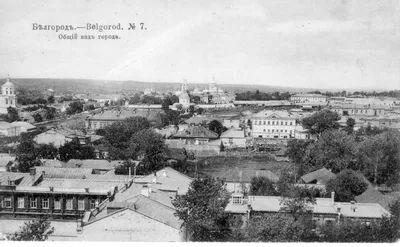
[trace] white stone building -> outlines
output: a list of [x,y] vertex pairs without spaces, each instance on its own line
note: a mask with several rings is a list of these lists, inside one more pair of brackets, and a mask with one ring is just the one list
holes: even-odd
[[9,80],[11,79],[7,79],[7,82],[3,84],[1,88],[0,103],[0,114],[6,114],[7,112],[7,108],[10,107],[10,106],[15,108],[16,106],[16,90],[14,84]]
[[297,94],[292,96],[291,95],[290,100],[291,102],[297,104],[318,103],[326,103],[328,97],[320,94]]

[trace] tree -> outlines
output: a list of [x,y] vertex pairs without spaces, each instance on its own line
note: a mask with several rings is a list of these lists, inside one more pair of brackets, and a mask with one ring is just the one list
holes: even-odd
[[303,140],[295,139],[291,139],[288,141],[287,150],[287,154],[288,156],[294,163],[299,164],[301,163],[303,158],[305,154],[306,148],[314,141],[310,140]]
[[10,106],[10,107],[7,108],[7,115],[6,115],[4,120],[7,122],[21,121],[20,120],[20,119],[17,109]]
[[266,177],[252,177],[250,187],[250,192],[249,190],[250,195],[263,196],[277,196],[278,194],[274,187],[273,183]]
[[71,159],[95,159],[96,157],[94,150],[94,147],[87,145],[81,145],[79,139],[75,138],[71,141],[66,143],[62,146],[59,149],[60,160],[65,161],[65,162]]
[[298,220],[305,217],[311,217],[312,211],[311,204],[316,204],[316,200],[314,195],[306,193],[302,193],[302,190],[294,187],[288,191],[282,196],[280,203],[281,207],[280,211],[288,213],[293,217],[294,221]]
[[45,118],[48,120],[50,120],[54,118],[56,114],[56,108],[52,107],[47,107],[46,109]]
[[24,173],[29,172],[31,167],[40,165],[40,161],[37,158],[37,156],[35,152],[34,142],[32,136],[31,136],[27,133],[22,133],[20,139],[20,143],[17,147],[16,150],[16,159],[18,166],[17,168],[19,172],[23,172]]
[[308,146],[303,159],[304,164],[307,171],[316,170],[324,167],[333,171],[331,172],[337,173],[344,169],[350,168],[355,169],[357,168],[357,161],[356,157],[357,153],[357,143],[356,143],[353,135],[347,135],[347,133],[343,131],[335,130],[323,132],[320,138],[315,142],[313,144]]
[[42,116],[38,113],[37,113],[33,115],[33,117],[36,123],[37,122],[42,122],[43,121]]
[[68,108],[67,109],[66,113],[69,115],[72,115],[77,113],[81,113],[83,110],[83,106],[82,102],[78,101],[76,101],[71,103],[70,103]]
[[338,129],[340,126],[338,122],[336,121],[340,120],[340,116],[335,112],[333,112],[329,110],[323,110],[315,113],[310,116],[305,118],[302,120],[302,124],[303,128],[309,130],[311,134],[316,134],[319,138],[324,131]]
[[250,221],[244,229],[245,235],[244,241],[249,242],[313,242],[317,240],[317,237],[313,231],[311,226],[312,222],[310,217],[308,218],[303,218],[296,221],[291,216],[284,214],[281,213],[277,214],[266,214],[261,216],[261,218],[250,218]]
[[347,169],[342,171],[334,178],[328,181],[326,185],[326,190],[328,194],[335,191],[335,200],[341,202],[349,202],[355,199],[354,197],[361,194],[367,189],[368,185],[359,174],[349,169]]
[[142,161],[148,168],[148,172],[152,172],[161,168],[165,163],[164,157],[168,149],[164,142],[164,140],[161,135],[149,129],[145,129],[137,132],[133,134],[128,148],[127,153],[128,157],[135,160],[139,157],[144,157]]
[[348,134],[352,134],[354,130],[355,122],[356,121],[352,118],[348,118],[346,122],[346,125],[345,130]]
[[208,129],[218,134],[218,136],[220,136],[222,132],[226,131],[228,129],[222,125],[218,120],[212,120],[208,125]]
[[176,209],[175,215],[183,222],[182,224],[186,229],[189,241],[211,241],[224,241],[229,235],[230,231],[228,228],[228,216],[225,212],[225,208],[229,200],[229,196],[224,181],[207,176],[206,177],[193,180],[190,185],[187,194],[183,195],[178,195],[172,202],[172,203]]
[[35,148],[34,152],[36,156],[40,159],[53,159],[57,157],[58,153],[58,149],[52,144],[40,144],[39,146]]
[[13,241],[45,241],[47,240],[49,235],[51,235],[54,231],[54,227],[51,227],[51,223],[42,217],[41,219],[35,219],[31,221],[27,222],[24,223],[24,226],[20,227],[19,231],[15,232],[11,237],[10,239]]
[[55,100],[54,96],[49,96],[47,100],[49,104],[53,104],[55,101]]
[[109,153],[111,159],[117,159],[124,160],[130,158],[125,155],[125,150],[129,147],[131,138],[132,138],[133,134],[141,130],[149,128],[150,124],[147,119],[143,117],[139,117],[135,116],[136,117],[131,117],[127,118],[122,121],[113,123],[114,124],[109,125],[104,128],[105,133],[104,138],[104,144],[110,148]]
[[375,184],[379,184],[386,183],[389,187],[398,182],[400,169],[400,134],[395,130],[388,130],[382,133],[372,136],[365,137],[360,144],[357,155],[357,162],[359,170],[361,170],[366,177]]

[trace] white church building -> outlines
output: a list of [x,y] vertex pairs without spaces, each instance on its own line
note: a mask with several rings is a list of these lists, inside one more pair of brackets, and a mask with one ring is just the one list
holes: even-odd
[[9,77],[6,82],[1,86],[0,105],[0,114],[7,114],[7,108],[10,107],[10,106],[15,108],[16,106],[16,90],[14,84],[10,81]]

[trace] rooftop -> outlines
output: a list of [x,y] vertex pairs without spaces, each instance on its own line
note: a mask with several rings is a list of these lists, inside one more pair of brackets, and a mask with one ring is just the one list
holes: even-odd
[[[338,214],[338,208],[340,208],[340,213],[345,217],[368,218],[381,218],[385,215],[390,215],[390,213],[380,205],[376,203],[356,203],[352,204],[347,202],[336,202],[332,203],[331,198],[316,198],[316,204],[309,204],[315,214]],[[281,211],[281,203],[282,197],[262,196],[250,196],[247,203],[251,205],[252,210],[262,212],[277,212]],[[228,212],[237,213],[245,213],[248,207],[247,204],[232,204],[232,200],[228,205],[225,210]]]
[[33,129],[34,129],[37,127],[27,122],[21,121],[14,121],[16,122],[12,122],[11,125],[13,126],[17,126],[22,127],[28,130]]
[[218,138],[218,134],[214,132],[209,130],[202,126],[190,126],[185,130],[179,131],[172,137],[179,138],[209,138],[216,139]]
[[111,170],[118,166],[122,164],[124,162],[121,160],[112,161],[97,159],[87,159],[85,160],[71,159],[63,166],[66,168],[71,168],[90,169]]
[[311,172],[301,177],[301,180],[305,182],[306,183],[310,183],[316,180],[318,184],[319,183],[325,184],[328,180],[329,180],[336,177],[336,175],[327,169],[325,168],[321,168],[321,169]]
[[220,138],[245,138],[244,131],[242,130],[238,130],[235,128],[231,128],[221,134]]

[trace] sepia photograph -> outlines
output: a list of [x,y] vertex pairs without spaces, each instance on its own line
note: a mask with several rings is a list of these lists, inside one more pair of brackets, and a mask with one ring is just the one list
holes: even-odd
[[88,244],[112,242],[147,244],[151,242],[276,243],[397,243],[400,238],[400,0],[75,0],[0,0],[0,243],[14,246],[17,241],[41,241],[63,244]]

